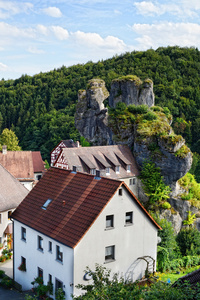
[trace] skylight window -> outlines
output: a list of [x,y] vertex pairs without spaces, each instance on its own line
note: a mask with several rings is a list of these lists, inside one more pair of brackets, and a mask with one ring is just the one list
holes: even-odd
[[52,201],[52,199],[48,199],[44,204],[42,207],[42,209],[46,210],[48,206]]

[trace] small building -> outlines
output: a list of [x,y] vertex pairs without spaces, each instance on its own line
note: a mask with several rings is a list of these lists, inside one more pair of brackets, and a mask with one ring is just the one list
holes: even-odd
[[69,140],[61,140],[57,146],[51,151],[51,166],[54,166],[54,164],[56,160],[63,148],[71,148],[80,147],[79,141],[75,142],[71,139]]
[[0,166],[0,253],[6,245],[8,248],[12,248],[12,240],[13,236],[12,223],[10,219],[10,217],[12,213],[25,197],[28,193],[28,190],[13,176],[1,165]]
[[138,197],[138,179],[139,171],[135,159],[128,146],[124,145],[108,145],[110,146],[105,146],[83,147],[70,149],[66,148],[62,149],[54,165],[56,167],[72,170],[75,165],[77,170],[85,173],[95,175],[97,170],[100,170],[100,175],[105,177],[119,180],[124,181],[134,194]]
[[30,191],[33,187],[42,176],[45,170],[44,162],[43,162],[40,151],[7,151],[6,147],[4,146],[3,145],[3,150],[0,154],[0,164],[1,164]]
[[[60,287],[65,291],[66,299],[71,299],[71,294],[79,295],[80,291],[76,289],[77,284],[87,283],[87,276],[84,272],[87,265],[93,270],[96,263],[103,265],[112,270],[112,274],[117,272],[127,280],[137,280],[143,276],[147,267],[146,261],[141,258],[148,257],[154,262],[156,261],[157,243],[157,232],[160,227],[144,208],[124,182],[99,176],[98,172],[95,176],[79,172],[51,167],[15,211],[12,216],[14,229],[14,280],[21,284],[24,291],[32,288],[31,283],[35,277],[42,276],[45,285],[49,281],[53,282],[54,291]],[[17,269],[22,263],[25,271]]]

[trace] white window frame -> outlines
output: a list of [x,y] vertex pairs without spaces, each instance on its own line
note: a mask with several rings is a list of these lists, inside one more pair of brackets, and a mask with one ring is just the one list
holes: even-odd
[[37,237],[38,239],[38,250],[43,251],[43,238],[42,237],[38,235]]
[[114,261],[115,259],[115,245],[113,245],[105,247],[105,261],[107,262]]
[[109,229],[114,228],[114,215],[107,215],[106,218],[106,229]]
[[56,246],[56,260],[60,262],[63,262],[63,252],[61,247],[57,245]]
[[126,212],[125,217],[125,225],[132,225],[133,223],[133,211],[129,211],[131,212]]
[[26,241],[26,228],[25,227],[21,227],[21,240]]

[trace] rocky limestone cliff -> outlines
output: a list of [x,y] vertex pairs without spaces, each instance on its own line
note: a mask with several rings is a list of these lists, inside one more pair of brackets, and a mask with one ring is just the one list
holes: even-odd
[[109,96],[109,92],[107,90],[105,86],[105,81],[98,79],[94,79],[89,81],[88,85],[87,90],[80,90],[78,94],[78,102],[76,108],[75,121],[75,125],[81,135],[85,137],[88,141],[94,145],[107,145],[112,144],[112,132],[108,125],[108,115],[107,108],[105,108],[103,101]]
[[[163,217],[167,217],[174,225],[176,233],[181,229],[183,218],[185,220],[188,209],[192,211],[197,209],[190,207],[184,202],[177,197],[180,193],[180,188],[177,181],[187,173],[191,167],[192,161],[192,154],[189,148],[185,145],[185,141],[181,136],[174,134],[171,125],[172,121],[172,117],[167,109],[164,109],[154,106],[153,84],[150,80],[146,80],[143,84],[137,77],[132,77],[126,76],[126,81],[124,77],[113,81],[111,87],[111,92],[109,98],[109,104],[111,108],[108,116],[108,112],[103,102],[109,95],[103,80],[98,79],[94,79],[90,81],[86,90],[79,91],[77,108],[75,118],[76,127],[79,131],[88,141],[94,145],[127,144],[132,150],[138,164],[141,168],[143,162],[147,159],[152,159],[158,168],[159,166],[164,179],[165,183],[171,187],[172,191],[170,202],[174,208],[175,214],[165,211]],[[140,200],[145,201],[145,197],[141,188]],[[119,103],[124,102],[129,107],[123,108]],[[176,200],[183,204],[182,209],[176,202]],[[145,104],[141,107],[138,105]]]
[[109,99],[109,106],[112,107],[116,107],[117,102],[123,102],[127,105],[133,104],[136,105],[140,105],[145,104],[149,106],[150,107],[154,105],[154,103],[153,82],[151,80],[147,79],[143,82],[136,76],[130,75],[129,76],[125,76],[118,79],[113,80],[111,87]]

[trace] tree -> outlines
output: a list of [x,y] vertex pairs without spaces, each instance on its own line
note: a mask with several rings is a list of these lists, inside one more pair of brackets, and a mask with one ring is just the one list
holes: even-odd
[[21,149],[20,145],[19,147],[19,142],[18,138],[13,131],[6,128],[7,129],[4,129],[0,136],[0,147],[2,150],[2,146],[5,145],[7,146],[7,150],[14,151],[20,151]]
[[200,232],[195,228],[193,228],[189,227],[191,228],[186,228],[181,230],[178,234],[176,238],[177,243],[180,249],[180,251],[183,256],[190,255],[199,255],[200,253]]

